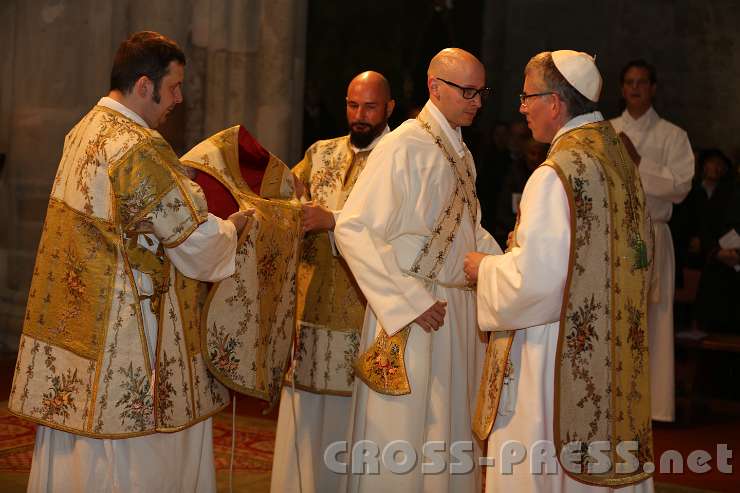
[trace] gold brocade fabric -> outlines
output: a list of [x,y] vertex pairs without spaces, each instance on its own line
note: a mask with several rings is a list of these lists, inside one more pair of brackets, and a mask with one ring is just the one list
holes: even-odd
[[288,199],[295,195],[294,185],[291,172],[282,160],[271,154],[264,174],[260,188],[259,195],[264,198],[283,199]]
[[[235,198],[241,209],[253,208],[255,212],[240,236],[237,249],[235,274],[213,286],[201,311],[200,344],[209,369],[223,384],[237,391],[263,399],[274,405],[279,398],[284,373],[288,363],[295,322],[296,272],[301,238],[301,210],[298,204],[282,200],[265,200],[251,191],[241,175],[238,159],[238,125],[218,133],[197,145],[182,158],[183,164],[209,174],[221,182]],[[271,176],[290,176],[288,168],[272,155],[268,166]],[[263,178],[263,191],[270,189],[274,194],[280,187],[274,182],[265,189]]]
[[356,364],[358,376],[366,385],[376,392],[387,395],[403,395],[411,393],[411,388],[409,382],[404,359],[406,345],[410,332],[410,324],[391,336],[390,336],[381,328],[372,345],[358,357]]
[[[603,474],[571,473],[575,480],[603,486],[619,486],[646,479],[650,474],[642,471],[644,464],[653,460],[648,367],[647,294],[649,283],[649,270],[640,266],[641,249],[640,242],[652,245],[652,230],[645,206],[645,199],[637,170],[610,124],[603,122],[584,126],[563,135],[551,149],[546,163],[557,170],[565,186],[573,214],[570,268],[561,316],[555,399],[555,439],[558,452],[569,442],[589,443],[602,440],[611,443],[612,469]],[[617,473],[613,465],[623,461],[616,453],[617,444],[626,441],[637,442],[638,471],[622,474]],[[580,451],[581,465],[595,461],[584,446]]]
[[[471,156],[467,150],[462,158],[455,159],[453,148],[436,121],[425,107],[416,119],[445,156],[454,174],[457,183],[435,223],[431,235],[425,243],[409,270],[408,274],[423,280],[432,291],[438,275],[445,262],[447,254],[455,238],[458,226],[466,215],[476,225],[477,202]],[[355,365],[356,375],[369,387],[379,393],[389,395],[403,395],[411,393],[404,358],[406,343],[408,339],[412,324],[409,324],[391,336],[381,327],[372,345],[358,357]]]
[[514,331],[492,331],[489,337],[480,385],[476,400],[476,406],[472,422],[473,431],[480,441],[485,441],[490,433],[494,423],[500,400],[506,374],[506,368],[509,361],[509,354],[513,341]]
[[[315,393],[351,396],[354,379],[354,364],[359,346],[359,340],[364,318],[366,302],[345,261],[333,253],[328,231],[317,231],[306,234],[303,242],[297,280],[297,314],[295,368],[289,376],[297,388]],[[338,138],[319,141],[308,149],[303,159],[293,170],[307,187],[308,199],[331,210],[341,210],[371,151],[355,152],[350,146],[348,135]]]
[[[84,358],[94,359],[101,349],[105,335],[103,329],[95,320],[107,320],[113,281],[105,272],[116,260],[116,243],[118,239],[113,225],[95,218],[89,218],[72,209],[63,202],[52,198],[49,203],[41,241],[38,250],[35,276],[45,276],[50,282],[43,283],[35,282],[29,293],[24,334],[41,341],[59,345]],[[91,298],[91,294],[99,296]]]
[[[552,167],[560,178],[567,195],[571,213],[571,247],[568,274],[561,313],[557,360],[555,371],[554,435],[558,459],[565,448],[575,455],[576,469],[563,469],[576,481],[601,486],[617,487],[641,481],[650,476],[642,467],[653,459],[648,372],[647,293],[649,282],[649,260],[652,256],[652,230],[637,169],[630,159],[609,122],[599,122],[582,126],[565,133],[554,142],[543,165]],[[485,370],[474,427],[480,438],[487,436],[495,419],[501,386],[500,370],[505,362],[508,351],[501,351],[499,339],[494,339],[499,344],[492,349],[496,362],[493,368]],[[609,470],[591,473],[587,468],[599,460],[589,452],[589,445],[597,442],[608,443]],[[617,446],[631,441],[637,449],[631,451],[637,459],[636,470],[618,471],[617,465],[625,466],[625,460],[618,455]]]
[[[219,411],[227,403],[228,391],[206,376],[205,365],[199,355],[188,354],[182,325],[177,322],[180,313],[165,308],[180,304],[172,284],[175,272],[160,249],[154,252],[141,247],[139,241],[146,237],[132,231],[142,219],[150,222],[161,245],[173,247],[181,243],[206,219],[207,211],[200,188],[181,174],[178,159],[160,135],[103,106],[96,106],[69,132],[54,183],[39,246],[9,402],[11,412],[49,427],[97,438],[122,438],[185,428]],[[134,278],[134,271],[150,274],[155,289],[150,298],[160,328],[154,369],[149,354],[153,351],[145,335],[138,288]],[[152,383],[153,373],[160,376]]]

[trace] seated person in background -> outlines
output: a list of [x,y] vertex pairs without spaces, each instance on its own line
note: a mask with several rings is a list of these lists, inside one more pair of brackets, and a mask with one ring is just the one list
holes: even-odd
[[[736,181],[730,183],[733,189],[724,211],[716,212],[724,222],[724,227],[720,229],[720,233],[707,248],[706,263],[702,271],[695,304],[695,315],[699,329],[708,332],[732,332],[740,335],[740,306],[737,302],[737,294],[740,290],[740,230],[740,184]],[[706,214],[701,221],[715,220]]]
[[735,185],[730,161],[724,153],[718,149],[709,149],[698,153],[698,175],[685,201],[677,206],[670,225],[675,228],[674,233],[677,249],[677,267],[687,267],[697,269],[703,268],[710,254],[716,250],[718,239],[727,232],[726,221],[726,210],[730,203]]
[[504,179],[497,203],[492,233],[497,242],[502,245],[507,243],[508,233],[514,230],[519,209],[519,204],[525,184],[532,173],[547,157],[548,145],[536,141],[530,136],[524,145],[524,152],[521,158],[514,161],[508,174]]

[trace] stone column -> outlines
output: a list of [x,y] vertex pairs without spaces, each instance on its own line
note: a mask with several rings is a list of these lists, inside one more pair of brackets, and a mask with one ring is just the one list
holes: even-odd
[[42,224],[66,133],[108,91],[112,57],[120,42],[136,30],[155,30],[165,34],[181,44],[188,58],[185,89],[186,105],[181,105],[161,131],[177,151],[185,149],[213,132],[241,122],[270,150],[292,164],[300,155],[306,19],[306,0],[194,0],[187,2],[175,0],[0,0],[0,125],[0,153],[6,153],[5,167],[0,173],[0,212],[4,224],[0,231],[0,350],[16,349]]
[[301,0],[275,0],[268,2],[257,0],[195,0],[193,6],[191,47],[186,89],[187,103],[187,129],[186,142],[188,147],[219,130],[241,123],[269,150],[290,164],[297,162],[301,152],[302,112],[305,53],[306,3]]
[[[15,49],[15,25],[16,9],[15,2],[1,2],[0,7],[0,51],[0,80],[7,81],[0,85],[0,154],[4,155],[4,163],[0,169],[0,217],[4,218],[2,223],[4,227],[0,228],[0,331],[5,327],[11,325],[18,325],[18,321],[10,322],[10,313],[17,301],[14,296],[14,292],[8,287],[8,254],[11,246],[9,239],[16,236],[9,234],[14,223],[10,220],[12,215],[11,210],[12,204],[8,158],[11,134],[10,129],[13,93],[13,84],[8,82],[12,80]],[[0,332],[0,350],[14,345]],[[19,318],[19,312],[14,318]]]
[[50,2],[38,0],[2,2],[2,73],[3,79],[0,142],[8,156],[0,183],[4,230],[6,235],[1,246],[0,297],[0,347],[16,347],[38,242],[52,183],[61,153],[64,137],[71,127],[107,89],[110,63],[110,45],[111,2],[88,0]]

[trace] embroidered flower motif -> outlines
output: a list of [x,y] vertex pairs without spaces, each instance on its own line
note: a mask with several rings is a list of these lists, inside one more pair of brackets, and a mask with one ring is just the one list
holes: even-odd
[[[124,376],[124,380],[120,383],[120,387],[124,392],[120,399],[114,404],[116,408],[122,407],[123,408],[119,415],[122,424],[130,431],[139,431],[148,429],[153,426],[153,399],[149,390],[148,379],[141,367],[133,368],[133,364],[130,362],[128,368],[119,368],[118,373]],[[128,419],[129,423],[125,423]]]
[[120,206],[119,211],[122,220],[124,224],[128,223],[148,205],[154,202],[155,198],[155,187],[151,182],[150,177],[143,177],[134,190],[127,194],[122,195],[119,199]]
[[[362,355],[361,359],[358,363],[362,366],[361,371],[365,378],[369,378],[374,385],[383,389],[394,391],[409,387],[402,366],[403,362],[401,353],[401,349],[396,337],[388,337],[384,331],[378,337],[370,350]],[[410,329],[406,328],[402,331],[407,331]]]
[[337,156],[337,148],[341,139],[334,139],[326,142],[321,148],[319,153],[314,154],[320,161],[320,165],[312,175],[310,185],[312,198],[319,204],[326,205],[328,197],[332,194],[332,192],[341,186],[343,177],[342,161]]
[[174,405],[173,398],[177,393],[172,382],[173,371],[172,366],[177,361],[175,357],[169,358],[164,350],[162,359],[158,367],[157,380],[157,418],[161,424],[166,425],[173,412]]
[[590,299],[585,299],[582,305],[576,310],[572,312],[569,318],[570,324],[570,330],[566,338],[567,349],[566,354],[574,367],[578,365],[578,360],[585,357],[584,352],[588,352],[593,350],[594,340],[599,340],[594,325],[596,321],[601,304],[595,301],[593,294]]
[[645,337],[644,322],[644,313],[639,310],[629,299],[626,306],[628,321],[628,339],[634,360],[637,364],[637,370],[642,371],[647,350],[647,345]]
[[51,385],[49,391],[43,394],[41,407],[33,410],[32,413],[41,415],[42,419],[53,421],[60,420],[63,424],[71,415],[70,411],[77,411],[75,397],[82,383],[81,379],[77,377],[77,369],[69,369],[60,375],[55,375],[51,377]]
[[239,366],[240,360],[236,355],[236,349],[242,346],[241,342],[227,332],[223,326],[217,327],[214,323],[213,330],[213,335],[208,340],[208,346],[209,354],[212,364],[220,371],[232,377],[241,379],[237,370]]
[[258,260],[257,270],[258,278],[260,282],[260,285],[269,283],[270,281],[275,275],[278,270],[277,262],[281,261],[280,256],[280,251],[276,248],[268,247]]
[[216,379],[210,372],[206,372],[207,380],[207,386],[212,403],[219,406],[225,404],[224,397],[221,391],[223,388]]
[[346,375],[346,382],[348,386],[352,385],[354,379],[355,373],[353,362],[356,360],[359,350],[360,336],[358,332],[353,331],[347,335],[347,345],[344,352],[344,363],[343,368],[347,370]]

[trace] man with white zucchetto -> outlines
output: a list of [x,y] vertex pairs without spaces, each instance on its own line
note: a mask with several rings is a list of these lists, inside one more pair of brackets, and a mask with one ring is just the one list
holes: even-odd
[[519,219],[504,255],[489,255],[471,251],[465,258],[465,275],[477,284],[477,308],[480,330],[491,331],[473,423],[477,437],[488,442],[486,492],[604,492],[616,488],[626,492],[653,492],[653,458],[648,371],[647,308],[653,250],[652,231],[638,170],[617,134],[596,108],[603,81],[593,58],[583,52],[563,50],[538,54],[527,63],[520,109],[537,141],[551,143],[547,158],[533,173],[523,191]]

